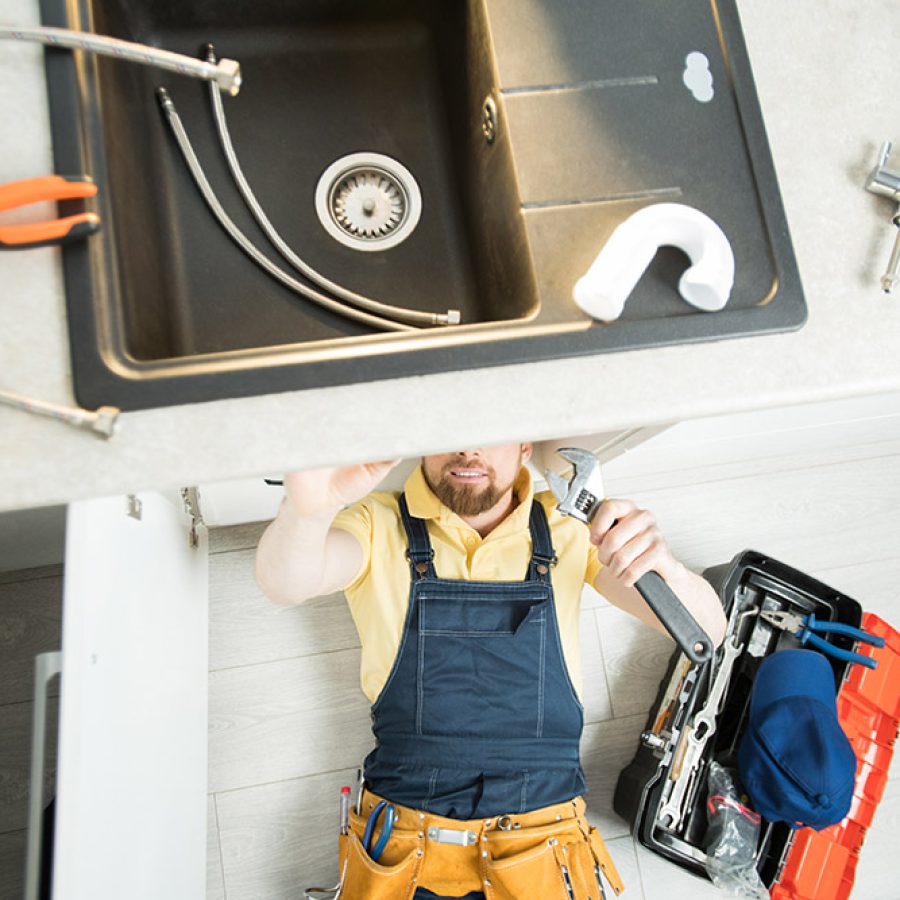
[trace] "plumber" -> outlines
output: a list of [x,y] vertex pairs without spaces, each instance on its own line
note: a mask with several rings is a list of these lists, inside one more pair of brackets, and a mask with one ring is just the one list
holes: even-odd
[[601,897],[601,873],[618,894],[622,885],[599,835],[585,818],[585,780],[578,753],[584,715],[580,695],[579,605],[585,581],[612,603],[667,634],[633,585],[645,573],[654,569],[671,587],[716,645],[722,642],[726,624],[720,601],[709,585],[674,558],[649,512],[624,499],[607,499],[589,527],[558,512],[552,493],[534,493],[527,462],[533,449],[528,443],[470,449],[424,457],[400,493],[372,492],[397,461],[287,474],[282,506],[260,541],[256,564],[257,580],[271,601],[288,604],[343,590],[361,639],[361,687],[370,700],[376,746],[364,762],[365,791],[340,840],[341,898],[508,898],[555,896],[564,886],[574,898]]

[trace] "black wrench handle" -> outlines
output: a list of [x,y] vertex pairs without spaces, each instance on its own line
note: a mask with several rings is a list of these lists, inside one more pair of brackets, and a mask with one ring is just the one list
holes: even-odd
[[635,587],[682,650],[692,662],[700,664],[712,659],[713,649],[711,640],[669,586],[658,573],[652,571],[646,573],[637,580]]

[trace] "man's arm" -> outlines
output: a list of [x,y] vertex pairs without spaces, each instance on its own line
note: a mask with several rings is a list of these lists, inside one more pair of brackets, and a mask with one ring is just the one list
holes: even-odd
[[342,589],[354,579],[363,561],[363,549],[352,535],[344,530],[331,528],[331,523],[342,508],[366,496],[400,460],[396,461],[292,473],[285,476],[285,495],[278,513],[261,538],[256,554],[256,578],[265,595],[276,603],[293,604]]
[[724,639],[727,622],[720,600],[711,586],[701,577],[693,573],[675,558],[659,531],[652,513],[627,500],[605,500],[591,524],[591,541],[598,547],[597,554],[604,567],[595,578],[593,586],[611,603],[668,635],[667,631],[634,586],[639,577],[654,570],[664,579],[716,646]]

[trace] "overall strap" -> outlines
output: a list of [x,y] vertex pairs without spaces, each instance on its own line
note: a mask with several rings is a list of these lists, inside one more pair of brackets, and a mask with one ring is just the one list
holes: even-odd
[[426,577],[437,578],[433,564],[434,552],[429,537],[425,520],[411,516],[404,493],[400,493],[398,502],[401,519],[407,537],[408,547],[406,555],[409,560],[413,581]]
[[532,557],[530,561],[527,576],[529,580],[549,581],[549,569],[556,564],[557,558],[553,548],[550,530],[545,511],[542,504],[536,499],[532,500],[529,524],[532,538]]

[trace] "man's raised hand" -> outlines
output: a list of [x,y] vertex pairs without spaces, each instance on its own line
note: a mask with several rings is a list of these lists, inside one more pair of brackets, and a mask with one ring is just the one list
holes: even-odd
[[284,475],[284,483],[287,507],[296,515],[303,517],[333,516],[342,508],[361,499],[371,492],[401,460],[396,460],[295,472]]

